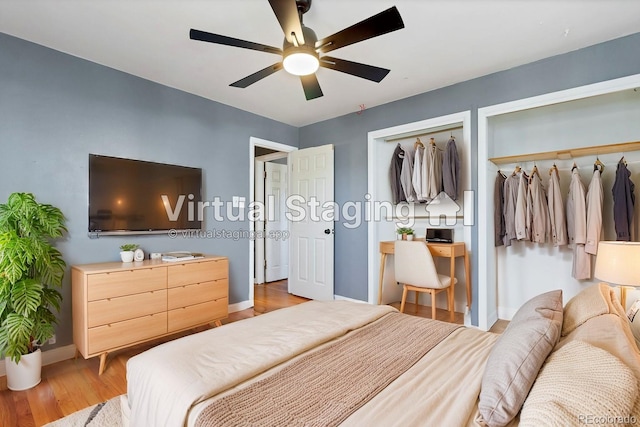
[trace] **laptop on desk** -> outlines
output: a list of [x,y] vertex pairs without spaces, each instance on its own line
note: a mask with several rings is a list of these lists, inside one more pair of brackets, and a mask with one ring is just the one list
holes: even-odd
[[453,229],[446,229],[430,228],[426,228],[426,241],[436,243],[453,243]]

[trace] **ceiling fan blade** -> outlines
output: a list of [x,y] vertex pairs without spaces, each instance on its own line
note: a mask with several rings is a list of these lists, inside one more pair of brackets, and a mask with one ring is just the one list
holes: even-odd
[[190,29],[190,39],[236,47],[260,51],[282,55],[282,50],[278,48],[257,43],[247,41],[226,36],[215,34],[193,29]]
[[229,85],[231,86],[241,88],[245,88],[254,83],[278,71],[283,68],[282,62],[279,62],[263,69]]
[[304,45],[305,42],[297,6],[295,0],[268,0],[282,28],[286,38],[289,42],[295,45],[292,35],[292,33],[295,33],[296,41],[299,45]]
[[362,41],[404,28],[404,23],[396,7],[394,6],[382,12],[330,36],[316,42],[316,51],[324,53]]
[[379,83],[391,70],[364,64],[327,56],[325,56],[320,59],[320,66],[338,71],[362,78]]
[[323,94],[316,76],[315,74],[310,74],[305,76],[300,76],[300,77],[305,94],[306,99],[309,100],[324,96]]

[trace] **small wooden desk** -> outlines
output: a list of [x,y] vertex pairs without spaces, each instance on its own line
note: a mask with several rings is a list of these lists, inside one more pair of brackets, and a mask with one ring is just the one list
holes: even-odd
[[[470,265],[468,253],[464,242],[444,243],[425,242],[433,257],[443,257],[450,258],[450,277],[455,278],[455,259],[458,257],[464,257],[467,300],[467,306],[470,311],[472,300]],[[380,262],[379,285],[379,291],[378,304],[382,303],[382,291],[386,258],[388,254],[394,254],[395,241],[381,241],[379,246],[381,257]]]

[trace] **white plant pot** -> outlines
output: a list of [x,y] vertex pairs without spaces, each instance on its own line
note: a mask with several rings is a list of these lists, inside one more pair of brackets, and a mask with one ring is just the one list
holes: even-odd
[[397,240],[403,240],[403,235],[401,234],[397,234]]
[[408,234],[406,237],[406,238],[408,241],[412,241],[414,239],[414,235],[412,234]]
[[132,262],[134,259],[134,251],[121,251],[120,254],[122,262]]
[[16,391],[27,390],[39,384],[41,380],[42,354],[40,349],[35,351],[35,352],[21,356],[20,360],[17,364],[9,358],[5,358],[6,371],[7,377],[7,387],[11,390]]

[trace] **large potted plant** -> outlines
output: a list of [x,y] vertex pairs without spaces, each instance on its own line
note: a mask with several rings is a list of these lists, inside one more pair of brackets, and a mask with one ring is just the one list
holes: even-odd
[[21,390],[33,387],[40,382],[41,368],[41,359],[40,346],[54,335],[54,325],[57,319],[52,311],[53,307],[59,312],[62,296],[58,290],[61,286],[66,265],[60,252],[52,244],[53,240],[61,237],[66,230],[64,216],[59,209],[51,205],[38,203],[31,193],[12,193],[5,204],[0,204],[0,353],[4,354],[6,363],[8,389]]

